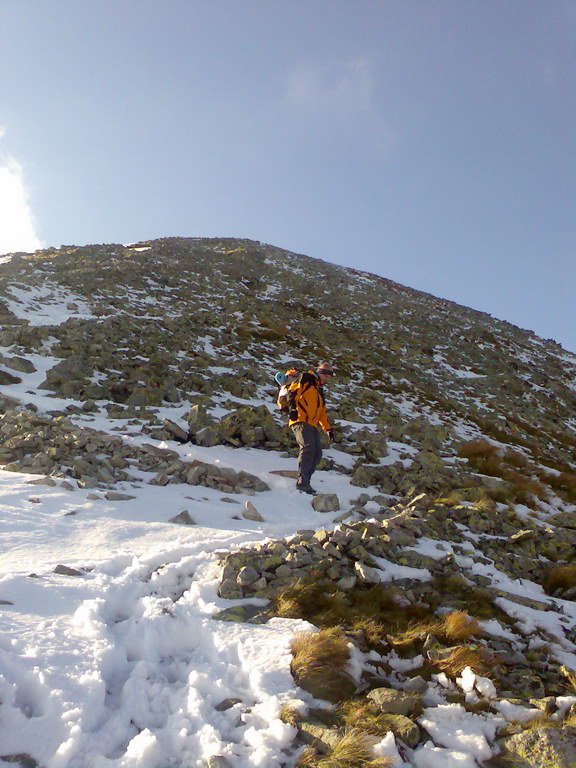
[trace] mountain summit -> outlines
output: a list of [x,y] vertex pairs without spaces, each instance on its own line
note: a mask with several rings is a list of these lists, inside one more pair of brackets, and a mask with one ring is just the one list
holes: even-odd
[[[0,763],[66,768],[188,765],[218,767],[341,766],[498,766],[500,757],[539,767],[576,751],[576,357],[551,341],[482,313],[355,269],[345,268],[254,241],[228,238],[167,238],[130,245],[65,246],[5,257],[0,265],[0,529],[5,547],[0,557],[1,628],[8,636],[0,645],[0,723]],[[275,402],[277,370],[312,368],[328,359],[336,369],[325,394],[336,442],[323,453],[317,497],[305,499],[294,490],[296,445]],[[352,741],[357,752],[343,762]]]

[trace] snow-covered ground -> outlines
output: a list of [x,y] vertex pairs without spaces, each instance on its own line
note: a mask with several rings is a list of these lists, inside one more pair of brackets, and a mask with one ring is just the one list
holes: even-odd
[[[48,767],[161,766],[179,760],[190,766],[202,766],[209,755],[225,755],[237,767],[283,765],[295,730],[278,720],[281,706],[288,698],[310,698],[296,688],[289,671],[291,634],[306,623],[278,618],[261,627],[213,620],[213,613],[236,603],[217,597],[218,571],[213,553],[327,524],[335,516],[314,512],[309,499],[293,489],[294,481],[269,473],[269,469],[293,468],[293,463],[263,451],[222,448],[202,449],[195,446],[182,454],[258,474],[273,490],[250,498],[266,522],[252,522],[241,517],[246,497],[188,485],[151,486],[144,482],[119,484],[119,490],[135,498],[108,502],[103,492],[31,484],[39,476],[0,471],[0,530],[2,538],[0,561],[0,756],[26,752]],[[358,493],[343,476],[318,472],[318,489],[337,492],[343,504]],[[175,525],[167,521],[185,508],[198,525]],[[215,708],[223,699],[237,698],[243,703],[222,712]],[[79,571],[77,576],[54,573],[59,564]]]
[[[309,627],[305,622],[277,618],[259,626],[221,622],[211,617],[219,610],[236,603],[217,597],[218,571],[212,553],[328,522],[290,487],[279,487],[253,500],[266,519],[265,524],[233,519],[241,507],[220,500],[218,492],[207,489],[184,486],[131,488],[134,500],[114,502],[87,499],[88,491],[72,491],[27,484],[34,477],[2,472],[0,476],[2,542],[0,597],[2,602],[0,653],[0,756],[26,752],[48,768],[150,767],[181,764],[203,767],[210,755],[224,755],[238,768],[291,765],[284,750],[290,746],[296,731],[279,719],[282,704],[291,698],[312,704],[310,695],[295,686],[289,670],[289,641],[294,631]],[[524,710],[496,715],[470,715],[462,706],[446,703],[442,695],[446,680],[438,683],[438,697],[428,691],[428,704],[421,723],[435,739],[415,751],[412,763],[420,768],[451,766],[474,768],[478,760],[489,757],[495,728],[508,717],[531,716]],[[203,524],[191,527],[170,525],[165,519],[184,508]],[[391,733],[376,751],[396,757],[395,768],[410,765],[401,760]],[[405,576],[404,569],[382,563],[384,579]],[[59,564],[79,570],[77,577],[53,572]],[[229,698],[238,702],[220,712],[219,704]],[[262,479],[290,482],[260,471]]]

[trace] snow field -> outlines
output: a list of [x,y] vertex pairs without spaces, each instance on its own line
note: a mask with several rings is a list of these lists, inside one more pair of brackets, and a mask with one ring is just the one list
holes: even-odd
[[[278,719],[282,701],[299,696],[289,670],[289,640],[294,630],[309,626],[302,622],[278,618],[258,627],[215,621],[210,615],[231,603],[216,597],[216,570],[198,542],[193,556],[190,547],[165,548],[131,562],[114,575],[100,579],[107,584],[103,596],[83,600],[71,616],[63,614],[43,622],[35,649],[23,644],[4,643],[0,651],[2,675],[2,713],[14,727],[0,733],[0,755],[22,752],[24,743],[47,767],[154,766],[174,760],[187,760],[189,765],[201,765],[210,754],[228,754],[237,766],[273,766],[286,756],[281,750],[291,743],[295,730]],[[229,697],[242,703],[220,713],[214,707]],[[121,564],[108,563],[113,573]]]

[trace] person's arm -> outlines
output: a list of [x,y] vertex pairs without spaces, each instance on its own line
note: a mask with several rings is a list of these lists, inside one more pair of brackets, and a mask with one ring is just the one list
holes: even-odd
[[320,392],[318,394],[320,398],[321,405],[320,410],[319,422],[321,426],[330,436],[332,432],[332,427],[329,421],[325,404],[324,400]]

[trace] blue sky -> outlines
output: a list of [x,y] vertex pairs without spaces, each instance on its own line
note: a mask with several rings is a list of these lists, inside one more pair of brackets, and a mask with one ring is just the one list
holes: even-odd
[[100,0],[0,0],[0,253],[52,245],[134,241],[171,235],[249,237],[332,262],[375,272],[409,286],[491,313],[576,351],[576,213],[574,56],[576,4],[562,0]]

